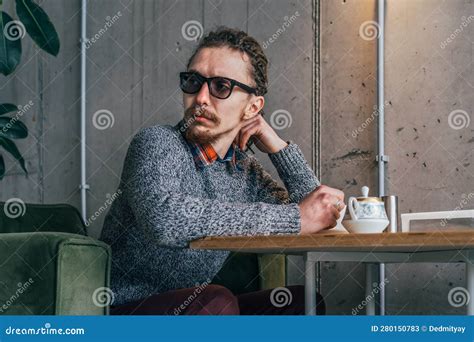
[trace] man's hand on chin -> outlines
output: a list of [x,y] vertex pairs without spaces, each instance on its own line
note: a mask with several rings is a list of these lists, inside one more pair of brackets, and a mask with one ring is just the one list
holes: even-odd
[[259,114],[252,118],[245,121],[240,131],[235,140],[241,150],[244,151],[249,140],[251,138],[259,150],[268,154],[276,153],[288,145],[285,141],[281,139],[270,125],[265,120],[262,115]]

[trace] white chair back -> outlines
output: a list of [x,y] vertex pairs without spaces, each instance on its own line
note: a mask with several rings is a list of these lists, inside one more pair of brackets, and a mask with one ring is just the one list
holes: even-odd
[[416,220],[424,220],[443,219],[448,220],[456,218],[469,218],[474,219],[474,210],[454,210],[450,211],[426,212],[411,213],[401,214],[401,226],[402,232],[410,232],[410,222]]

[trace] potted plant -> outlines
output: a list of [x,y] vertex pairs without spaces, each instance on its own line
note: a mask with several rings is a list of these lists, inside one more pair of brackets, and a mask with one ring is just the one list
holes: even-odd
[[[59,38],[54,26],[45,11],[37,4],[31,0],[14,0],[16,7],[16,14],[19,19],[13,19],[9,14],[2,10],[0,10],[0,73],[6,76],[10,75],[17,67],[20,62],[22,51],[22,47],[21,40],[27,33],[39,48],[56,57],[59,52],[60,46]],[[23,114],[20,107],[11,103],[0,103],[0,147],[7,151],[19,162],[26,175],[27,171],[24,159],[13,140],[16,139],[25,139],[28,135],[28,129],[20,119]],[[5,163],[2,155],[0,152],[0,180],[3,179],[5,172]],[[0,0],[0,8],[3,6],[3,0]],[[14,116],[9,115],[16,112]]]

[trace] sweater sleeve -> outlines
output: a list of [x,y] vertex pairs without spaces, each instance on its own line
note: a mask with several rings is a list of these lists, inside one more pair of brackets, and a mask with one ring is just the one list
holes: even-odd
[[161,245],[172,247],[186,247],[190,241],[207,236],[231,235],[250,235],[295,234],[300,230],[300,212],[297,204],[272,204],[260,202],[254,203],[237,203],[194,197],[180,191],[182,185],[182,159],[177,153],[178,138],[164,128],[158,126],[143,130],[135,136],[131,143],[125,159],[122,188],[140,229],[144,229],[146,233],[151,235]]
[[259,162],[254,157],[251,164],[257,180],[258,196],[257,200],[269,203],[283,204],[292,203],[298,203],[309,193],[320,185],[319,181],[305,159],[301,151],[297,145],[293,143],[289,143],[286,147],[274,154],[268,154],[286,188],[281,187],[272,177],[269,173],[265,171]]

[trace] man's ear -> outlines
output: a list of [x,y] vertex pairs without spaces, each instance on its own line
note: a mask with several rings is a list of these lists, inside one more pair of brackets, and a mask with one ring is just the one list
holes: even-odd
[[258,96],[252,95],[252,98],[247,105],[244,111],[243,120],[247,120],[252,118],[259,114],[259,112],[263,109],[265,101],[263,96]]

